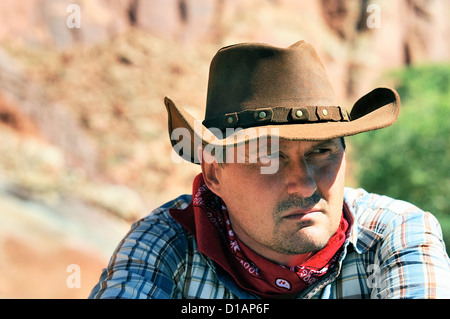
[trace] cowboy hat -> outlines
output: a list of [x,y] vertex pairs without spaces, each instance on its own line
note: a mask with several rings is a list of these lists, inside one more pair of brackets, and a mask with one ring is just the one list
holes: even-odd
[[[300,41],[287,48],[281,48],[259,43],[246,43],[233,45],[220,49],[212,60],[210,67],[205,117],[202,123],[177,105],[168,97],[164,99],[168,114],[169,133],[173,147],[185,161],[198,162],[196,145],[210,145],[217,147],[235,146],[265,135],[276,134],[280,139],[291,140],[325,140],[352,135],[389,126],[397,120],[400,109],[400,98],[395,90],[388,88],[377,88],[362,97],[349,109],[342,107],[338,101],[324,67],[313,47],[305,41]],[[188,146],[183,152],[179,145],[183,143]]]

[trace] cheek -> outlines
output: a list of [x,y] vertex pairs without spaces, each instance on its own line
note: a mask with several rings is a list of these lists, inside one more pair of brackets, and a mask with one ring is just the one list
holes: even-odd
[[342,211],[343,200],[344,192],[345,180],[346,162],[344,156],[342,160],[338,165],[334,174],[330,174],[330,176],[324,179],[319,187],[322,194],[327,202],[328,206],[328,211],[330,218],[330,225],[331,229],[337,229],[339,224]]
[[344,190],[345,183],[346,169],[346,164],[345,153],[338,167],[337,174],[335,175],[335,179],[330,188],[333,190],[332,192],[337,199],[338,199],[342,202]]
[[346,166],[345,153],[340,159],[335,161],[332,165],[328,166],[325,168],[318,168],[316,171],[316,182],[318,187],[323,194],[324,195],[328,194],[328,197],[338,197],[343,194],[343,190],[345,183]]
[[228,165],[222,172],[220,179],[221,190],[219,195],[225,200],[225,198],[232,202],[237,201],[242,205],[259,203],[261,198],[262,199],[266,198],[271,192],[271,186],[274,182],[273,176],[269,175],[260,174],[260,170],[258,166],[244,165]]
[[256,174],[251,174],[240,171],[234,175],[222,180],[224,188],[219,196],[223,199],[229,211],[231,218],[245,229],[254,228],[266,227],[273,222],[272,212],[274,203],[276,203],[275,196],[272,188],[270,182],[265,180],[264,175]]
[[239,180],[230,185],[222,198],[231,212],[238,212],[242,217],[249,216],[253,217],[259,214],[263,214],[263,211],[268,209],[271,193],[264,187],[260,187],[262,182],[251,180],[243,175]]

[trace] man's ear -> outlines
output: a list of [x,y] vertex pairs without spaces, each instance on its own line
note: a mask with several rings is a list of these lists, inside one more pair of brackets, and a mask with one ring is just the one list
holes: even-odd
[[214,156],[208,152],[203,150],[203,149],[200,145],[197,150],[197,154],[199,159],[200,159],[200,163],[202,171],[203,178],[208,188],[217,195],[219,195],[220,183],[219,174],[219,170],[222,169],[218,164]]

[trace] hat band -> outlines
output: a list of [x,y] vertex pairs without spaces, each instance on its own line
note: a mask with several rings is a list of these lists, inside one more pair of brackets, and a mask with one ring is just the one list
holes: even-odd
[[286,107],[262,108],[223,114],[225,115],[204,120],[203,125],[209,128],[216,127],[220,129],[241,127],[243,128],[273,124],[287,124],[306,123],[327,122],[331,121],[336,122],[346,122],[350,121],[347,111],[339,106],[305,106],[303,107],[284,108]]

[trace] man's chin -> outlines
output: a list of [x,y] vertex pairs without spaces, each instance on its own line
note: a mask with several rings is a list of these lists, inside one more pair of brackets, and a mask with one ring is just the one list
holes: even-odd
[[316,226],[307,226],[302,228],[294,235],[290,237],[288,241],[286,241],[283,249],[284,253],[291,255],[297,255],[309,253],[315,253],[319,251],[324,248],[327,244],[331,236]]

